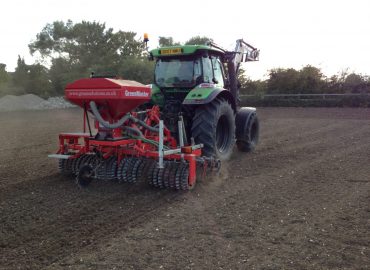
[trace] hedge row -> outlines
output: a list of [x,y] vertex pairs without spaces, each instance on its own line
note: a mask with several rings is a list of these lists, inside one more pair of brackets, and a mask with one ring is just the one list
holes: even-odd
[[317,97],[310,99],[304,98],[286,97],[273,97],[257,96],[241,97],[241,105],[244,106],[267,107],[370,107],[370,95],[364,95],[362,96],[347,96],[331,98],[322,98],[318,99]]

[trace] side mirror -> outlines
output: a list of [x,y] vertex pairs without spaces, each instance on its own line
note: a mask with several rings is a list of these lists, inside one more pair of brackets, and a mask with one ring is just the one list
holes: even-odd
[[215,78],[213,78],[212,81],[213,83],[218,84],[219,83],[217,79]]

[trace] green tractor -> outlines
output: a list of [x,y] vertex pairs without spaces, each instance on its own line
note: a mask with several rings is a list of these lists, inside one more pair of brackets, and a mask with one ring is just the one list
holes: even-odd
[[[204,156],[212,157],[221,160],[228,160],[232,154],[235,143],[240,151],[245,152],[253,151],[258,142],[259,132],[259,124],[255,108],[247,107],[239,107],[239,83],[237,79],[240,63],[248,61],[258,61],[259,51],[241,39],[236,41],[236,47],[234,51],[227,51],[212,43],[205,45],[188,45],[157,48],[150,51],[150,59],[156,61],[153,84],[151,85],[152,91],[151,105],[159,105],[161,109],[161,115],[166,126],[177,139],[180,128],[182,137],[187,141],[197,144],[203,144],[202,152]],[[180,117],[183,123],[182,127],[177,124]]]

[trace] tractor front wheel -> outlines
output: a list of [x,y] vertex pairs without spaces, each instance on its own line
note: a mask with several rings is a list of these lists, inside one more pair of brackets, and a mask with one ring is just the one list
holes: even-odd
[[193,119],[191,131],[196,144],[202,143],[204,146],[202,150],[202,154],[209,157],[215,157],[221,160],[228,160],[232,154],[235,143],[235,118],[233,110],[230,103],[223,99],[214,99],[211,103],[200,106],[196,109]]
[[258,143],[259,137],[259,122],[255,108],[243,107],[239,109],[236,115],[236,143],[239,151],[245,152],[249,152],[253,151]]

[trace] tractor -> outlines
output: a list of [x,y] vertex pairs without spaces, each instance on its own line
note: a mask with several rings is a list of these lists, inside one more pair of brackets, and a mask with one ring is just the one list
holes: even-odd
[[[57,153],[48,156],[59,160],[59,171],[64,174],[75,176],[77,184],[81,187],[87,187],[93,179],[109,180],[133,183],[143,179],[148,181],[153,187],[181,190],[193,189],[198,174],[220,169],[221,162],[229,160],[235,145],[241,152],[249,152],[254,150],[258,142],[259,124],[255,108],[239,106],[239,85],[237,77],[241,62],[257,61],[260,51],[239,38],[234,51],[227,51],[211,42],[204,45],[188,45],[157,48],[148,52],[149,60],[155,61],[153,84],[147,86],[140,83],[119,78],[93,75],[89,78],[81,79],[66,85],[65,98],[83,109],[83,132],[59,134],[59,148]],[[94,128],[90,123],[93,117]],[[147,35],[143,41],[148,42]]]
[[154,75],[154,82],[151,86],[152,92],[152,104],[160,105],[164,122],[175,136],[178,132],[177,119],[180,114],[184,118],[186,138],[193,138],[196,143],[203,144],[202,154],[209,157],[215,157],[221,160],[228,160],[232,154],[235,142],[239,150],[243,152],[253,151],[258,142],[259,124],[255,108],[245,107],[239,108],[239,84],[237,76],[242,61],[258,61],[259,51],[241,39],[236,42],[236,47],[234,51],[227,51],[210,42],[206,45],[191,45],[168,47],[155,49],[150,52],[150,59],[156,61]]

